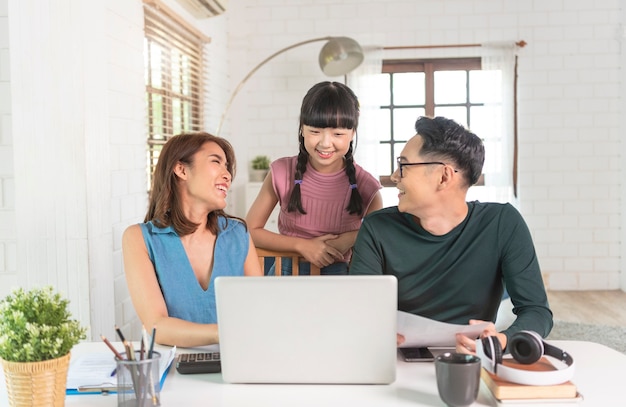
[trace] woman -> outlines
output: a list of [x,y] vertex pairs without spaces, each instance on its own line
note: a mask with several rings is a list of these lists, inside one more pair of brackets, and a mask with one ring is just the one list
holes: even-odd
[[155,341],[160,344],[190,347],[219,343],[215,304],[214,281],[217,276],[232,275],[262,276],[256,251],[243,220],[227,215],[223,210],[226,206],[226,197],[235,172],[235,158],[232,146],[224,139],[205,133],[179,134],[167,141],[162,150],[154,174],[153,188],[150,195],[148,211],[143,223],[130,226],[125,230],[122,241],[125,273],[133,305],[144,326],[157,328]]

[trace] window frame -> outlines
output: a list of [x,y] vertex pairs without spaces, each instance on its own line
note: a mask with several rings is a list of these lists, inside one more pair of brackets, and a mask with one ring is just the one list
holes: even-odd
[[[482,69],[481,57],[464,57],[459,58],[419,59],[389,59],[383,60],[382,69],[381,73],[386,74],[392,74],[389,85],[390,95],[393,95],[393,74],[399,73],[422,72],[425,74],[425,100],[424,105],[416,105],[416,107],[423,107],[427,116],[434,116],[435,105],[434,98],[434,73],[437,71],[448,70],[462,70],[466,71]],[[393,131],[393,97],[391,97],[390,104],[380,106],[381,109],[389,109],[390,119],[389,139],[379,140],[380,144],[391,144],[390,151],[391,168],[395,170],[395,162],[396,156],[400,153],[395,151],[395,144],[405,143],[409,140],[396,140]],[[379,179],[383,187],[393,187],[396,185],[391,180],[389,175],[380,175]],[[470,106],[480,106],[480,103],[471,103],[467,100],[462,104],[453,104],[456,105],[463,105],[467,108],[468,116]],[[482,174],[476,185],[484,185],[484,178]],[[466,85],[469,87],[469,80]],[[467,94],[469,98],[469,90]],[[469,124],[469,116],[467,119]]]

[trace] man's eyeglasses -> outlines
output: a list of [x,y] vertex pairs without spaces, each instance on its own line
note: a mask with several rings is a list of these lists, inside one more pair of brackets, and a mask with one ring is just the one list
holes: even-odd
[[[402,162],[400,158],[398,156],[397,161],[397,168],[399,169],[400,177],[401,178],[403,178],[403,167],[406,166],[429,165],[445,165],[443,166],[449,165],[443,162],[417,162],[419,163],[413,162]],[[453,168],[454,172],[458,172],[458,170]]]

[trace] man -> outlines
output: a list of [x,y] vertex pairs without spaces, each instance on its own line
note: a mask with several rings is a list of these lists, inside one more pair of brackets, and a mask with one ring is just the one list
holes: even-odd
[[[478,179],[482,172],[484,149],[482,142],[477,136],[453,121],[442,117],[419,117],[415,125],[417,134],[408,141],[398,159],[398,165],[391,178],[399,190],[399,204],[373,213],[365,218],[354,246],[350,274],[391,274],[398,278],[398,309],[448,323],[471,324],[487,321],[492,322],[481,336],[496,335],[505,350],[509,336],[521,330],[532,330],[544,337],[550,332],[553,322],[534,247],[528,228],[518,211],[510,204],[466,202],[467,191]],[[498,333],[493,325],[505,286],[511,298],[516,319],[510,327]],[[475,352],[475,339],[457,335],[457,352]],[[399,334],[399,345],[405,339]]]

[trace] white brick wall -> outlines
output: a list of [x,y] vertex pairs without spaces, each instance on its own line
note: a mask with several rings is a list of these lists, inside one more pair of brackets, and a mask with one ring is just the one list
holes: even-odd
[[[50,222],[50,233],[59,237],[53,243],[58,258],[49,258],[46,253],[36,253],[36,261],[47,266],[34,270],[25,257],[18,254],[19,228],[32,227],[21,222],[16,226],[14,210],[14,175],[17,162],[31,174],[38,168],[30,168],[25,156],[14,152],[12,146],[12,101],[10,91],[21,92],[23,88],[9,77],[9,56],[28,60],[28,54],[20,54],[25,47],[16,46],[11,50],[8,33],[8,0],[0,0],[0,137],[0,295],[4,294],[14,285],[32,285],[42,281],[52,282],[68,294],[77,317],[92,327],[92,338],[97,338],[99,332],[112,337],[114,322],[134,337],[138,337],[140,325],[129,297],[124,276],[121,249],[121,236],[126,226],[143,220],[147,206],[146,185],[146,150],[143,49],[143,8],[141,0],[128,1],[98,0],[87,4],[77,0],[64,3],[69,12],[49,16],[39,8],[37,0],[27,0],[12,8],[14,21],[22,21],[34,16],[46,21],[71,13],[87,17],[96,11],[102,18],[95,19],[84,29],[85,37],[77,40],[74,49],[81,49],[83,39],[92,43],[82,54],[75,55],[77,64],[72,65],[84,93],[70,93],[73,97],[84,102],[68,111],[59,110],[59,116],[72,116],[67,121],[80,124],[69,129],[50,119],[46,132],[50,140],[56,140],[59,152],[67,130],[72,132],[71,139],[74,144],[66,146],[73,151],[72,161],[86,163],[86,172],[75,176],[84,178],[87,197],[76,202],[75,209],[68,209],[68,225],[80,235],[76,243],[63,235],[63,222]],[[207,34],[218,40],[216,44],[208,46],[211,73],[209,95],[206,105],[209,124],[214,125],[228,94],[225,63],[226,41],[225,17],[194,22],[185,10],[171,0],[165,0],[171,8]],[[52,91],[56,91],[60,81],[68,79],[54,77],[54,71],[42,66],[43,73],[29,81],[22,71],[20,78],[30,92],[30,82],[46,77]],[[77,30],[80,19],[67,25],[60,25],[55,32],[58,36],[68,35],[63,30]],[[76,100],[50,102],[51,107],[70,105]],[[56,171],[56,161],[52,158],[42,165]],[[88,286],[75,290],[77,277],[87,282]],[[60,49],[52,52],[64,56],[67,44],[59,42]],[[70,194],[74,188],[70,183],[58,186]],[[31,123],[20,121],[20,128],[30,129]],[[25,272],[36,276],[34,280],[24,277]],[[47,94],[44,84],[38,93]],[[54,47],[52,40],[46,47]]]
[[11,112],[10,71],[8,27],[8,5],[6,1],[0,0],[0,279],[4,283],[0,285],[0,297],[4,297],[10,291],[11,287],[17,285],[15,221],[15,188],[13,174],[13,153],[11,131]]
[[113,280],[115,322],[130,338],[138,338],[141,326],[130,301],[123,269],[121,249],[121,238],[123,230],[130,224],[142,221],[146,207],[146,171],[145,118],[143,54],[143,10],[140,2],[134,2],[133,6],[119,2],[112,2],[107,18],[107,35],[108,61],[110,66],[108,107],[109,115],[111,170],[110,176],[111,194],[111,216]]
[[[365,45],[396,46],[526,40],[529,44],[519,52],[519,192],[521,208],[534,236],[540,262],[549,287],[555,289],[613,289],[626,287],[626,279],[619,274],[624,264],[622,201],[626,188],[623,183],[624,153],[624,60],[620,53],[626,4],[625,0],[581,1],[542,0],[524,2],[475,0],[411,1],[346,0],[337,5],[330,1],[278,0],[269,1],[244,0],[230,3],[231,88],[257,63],[279,49],[303,40],[330,35],[347,35]],[[297,153],[297,115],[302,97],[311,85],[326,78],[317,67],[317,55],[323,43],[314,43],[290,51],[269,62],[249,80],[229,114],[227,133],[235,139],[245,136],[247,144],[237,149],[239,161],[248,161],[259,152],[276,158]],[[459,51],[449,50],[447,56],[457,56]]]

